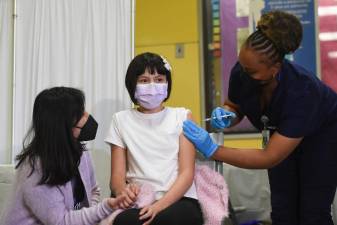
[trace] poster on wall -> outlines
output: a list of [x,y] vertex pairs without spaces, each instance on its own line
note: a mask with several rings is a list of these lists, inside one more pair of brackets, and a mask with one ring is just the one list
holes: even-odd
[[320,47],[321,69],[321,78],[323,82],[324,82],[334,90],[337,92],[337,0],[320,0],[318,9],[319,23],[319,31],[320,29],[319,37]]
[[295,15],[300,19],[303,29],[303,38],[300,46],[298,50],[292,55],[287,57],[292,60],[298,64],[313,72],[314,74],[318,74],[317,68],[316,39],[316,20],[315,5],[314,0],[265,0],[265,7],[261,12],[266,12],[272,10],[281,10],[286,11]]
[[[222,87],[222,95],[224,100],[227,97],[230,72],[232,67],[236,63],[239,50],[241,46],[250,33],[254,31],[258,20],[263,13],[273,10],[279,10],[286,11],[295,15],[300,19],[303,27],[303,38],[300,48],[293,54],[285,56],[290,60],[291,60],[301,65],[316,74],[317,74],[316,34],[316,26],[315,7],[314,0],[220,0],[220,18],[221,40],[221,65]],[[255,132],[257,131],[246,118],[237,126],[229,129],[225,132],[234,133],[240,133]]]

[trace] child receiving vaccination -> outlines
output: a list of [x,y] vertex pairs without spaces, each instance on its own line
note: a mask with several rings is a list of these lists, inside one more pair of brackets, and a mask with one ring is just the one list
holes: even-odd
[[[167,107],[162,104],[169,98],[172,85],[170,65],[165,58],[153,53],[144,53],[135,57],[131,62],[127,70],[125,81],[126,87],[132,101],[137,107],[119,112],[113,115],[110,128],[105,140],[111,147],[111,178],[110,182],[112,194],[116,196],[121,196],[125,198],[119,205],[124,211],[117,215],[113,223],[115,225],[135,225],[140,224],[149,225],[175,225],[180,224],[199,225],[204,224],[194,182],[195,151],[193,145],[182,135],[182,127],[183,121],[192,117],[190,111],[184,108]],[[132,207],[136,201],[142,184],[149,184],[154,188],[155,202],[140,209]]]

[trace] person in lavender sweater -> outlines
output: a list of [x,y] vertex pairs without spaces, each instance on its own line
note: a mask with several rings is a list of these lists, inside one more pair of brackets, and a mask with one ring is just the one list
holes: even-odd
[[26,138],[23,150],[17,157],[16,176],[12,195],[9,199],[6,209],[0,221],[0,225],[28,225],[32,224],[69,225],[85,225],[96,224],[112,213],[124,198],[107,198],[99,202],[100,191],[97,185],[90,156],[82,142],[95,139],[98,124],[85,110],[85,98],[83,92],[75,88],[63,87],[54,87],[43,91],[36,97],[34,105],[32,126]]

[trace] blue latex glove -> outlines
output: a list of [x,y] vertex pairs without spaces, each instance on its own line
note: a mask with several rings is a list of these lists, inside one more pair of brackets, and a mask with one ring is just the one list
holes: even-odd
[[207,158],[211,157],[217,149],[218,145],[214,143],[210,136],[208,132],[197,125],[192,121],[190,120],[186,120],[183,124],[183,130],[184,134],[195,146],[199,152],[200,152]]
[[[236,118],[236,114],[225,109],[221,107],[217,107],[212,111],[211,118],[211,125],[213,128],[222,129],[227,128],[231,125],[232,119]],[[223,117],[223,116],[227,116],[228,117]]]

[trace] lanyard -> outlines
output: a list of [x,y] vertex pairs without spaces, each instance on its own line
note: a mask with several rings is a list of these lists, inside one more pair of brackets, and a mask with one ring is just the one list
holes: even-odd
[[270,137],[270,129],[275,129],[275,127],[268,126],[269,119],[266,115],[262,115],[260,120],[263,124],[263,129],[261,133],[262,133],[262,145],[263,149],[265,149],[269,141]]

